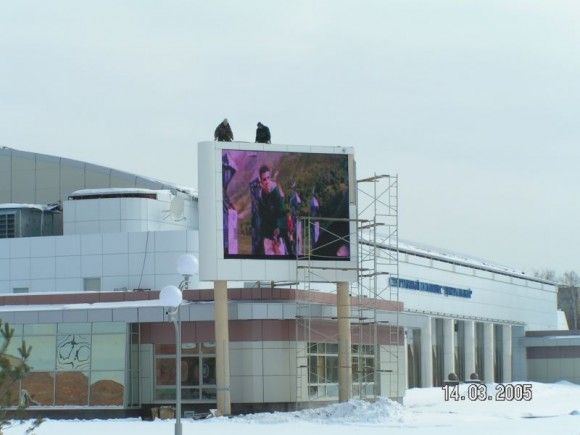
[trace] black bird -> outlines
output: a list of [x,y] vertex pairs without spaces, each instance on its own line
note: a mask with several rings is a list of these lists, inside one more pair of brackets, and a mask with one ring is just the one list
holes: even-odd
[[233,133],[228,121],[226,117],[216,128],[214,134],[214,141],[221,141],[228,142],[233,140]]
[[256,134],[256,138],[255,142],[258,143],[271,143],[271,136],[269,128],[261,123],[262,122],[258,122],[257,127]]

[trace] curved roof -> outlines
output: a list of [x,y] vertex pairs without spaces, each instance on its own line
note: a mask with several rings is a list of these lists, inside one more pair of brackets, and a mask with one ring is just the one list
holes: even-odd
[[13,149],[6,147],[0,147],[0,203],[21,203],[44,204],[57,202],[67,199],[72,192],[83,189],[120,188],[139,188],[155,190],[177,190],[196,198],[196,193],[193,189],[135,174],[86,162],[55,156]]

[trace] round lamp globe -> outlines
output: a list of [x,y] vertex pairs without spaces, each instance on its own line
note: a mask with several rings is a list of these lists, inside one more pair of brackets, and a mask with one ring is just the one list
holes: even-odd
[[180,275],[188,276],[192,276],[198,273],[198,259],[194,255],[190,254],[183,254],[178,259],[177,266],[177,270]]
[[159,298],[165,307],[178,307],[181,303],[183,299],[181,290],[175,286],[171,285],[165,287],[161,290]]

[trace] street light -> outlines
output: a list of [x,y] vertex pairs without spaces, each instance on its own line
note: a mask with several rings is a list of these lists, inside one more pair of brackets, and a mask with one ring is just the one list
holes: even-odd
[[175,332],[176,354],[176,412],[175,435],[182,435],[181,414],[181,352],[182,348],[181,335],[181,326],[179,312],[180,307],[183,301],[183,297],[182,290],[188,289],[190,277],[198,273],[198,260],[194,255],[188,254],[184,254],[179,257],[177,264],[177,272],[183,276],[183,279],[179,285],[179,288],[173,285],[165,286],[160,293],[159,298],[162,303],[167,309],[167,313],[174,326]]
[[198,263],[198,259],[194,255],[190,254],[183,254],[178,258],[177,267],[177,272],[184,277],[179,286],[180,290],[185,290],[189,288],[189,281],[192,276],[198,273],[199,266]]
[[179,314],[179,309],[183,299],[181,290],[175,286],[169,285],[162,289],[159,297],[164,306],[167,307],[167,313],[174,326],[175,332],[176,354],[176,412],[175,435],[182,435],[181,414],[181,328]]

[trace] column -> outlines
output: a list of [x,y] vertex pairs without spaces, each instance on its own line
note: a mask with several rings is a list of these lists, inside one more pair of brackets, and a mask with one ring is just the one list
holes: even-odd
[[483,372],[483,381],[486,383],[490,383],[494,382],[494,344],[493,323],[483,323],[483,342],[484,365]]
[[350,286],[348,282],[337,282],[337,307],[338,329],[339,386],[339,402],[347,402],[352,396],[352,362],[351,339],[351,314],[350,293],[349,295]]
[[[475,321],[464,321],[464,362],[465,366],[464,370],[465,372],[465,380],[469,380],[471,374],[475,372],[476,368],[475,351]],[[478,376],[482,376],[479,373]]]
[[425,324],[421,329],[421,387],[433,387],[433,370],[432,347],[432,318],[427,316]]
[[507,383],[512,381],[512,329],[511,325],[503,325],[502,328],[502,369],[503,377],[502,382]]
[[455,368],[455,340],[454,319],[443,319],[443,366],[444,370],[443,375],[443,381],[447,380],[450,373],[456,373]]
[[214,307],[216,354],[216,365],[217,407],[219,415],[231,415],[230,383],[229,346],[229,328],[228,309],[227,286],[227,281],[214,281]]
[[525,334],[525,330],[524,326],[512,326],[511,332],[512,338],[512,381],[528,381],[527,370],[527,363],[526,350],[524,342]]

